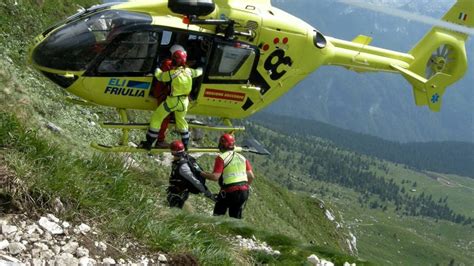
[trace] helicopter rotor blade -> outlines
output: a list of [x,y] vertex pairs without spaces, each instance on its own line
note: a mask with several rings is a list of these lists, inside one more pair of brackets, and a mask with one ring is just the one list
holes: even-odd
[[369,4],[365,1],[357,0],[337,0],[338,2],[356,7],[374,11],[382,13],[393,16],[416,21],[433,26],[441,27],[446,29],[460,32],[469,35],[474,35],[474,29],[469,28],[464,26],[423,15],[406,11],[399,9],[385,6],[381,5]]

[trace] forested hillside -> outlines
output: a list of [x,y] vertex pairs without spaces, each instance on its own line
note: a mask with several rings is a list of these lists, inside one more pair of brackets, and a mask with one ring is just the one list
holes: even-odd
[[[390,171],[387,163],[375,158],[359,154],[337,146],[333,143],[313,135],[307,135],[308,131],[299,134],[277,133],[283,131],[272,131],[267,128],[275,128],[265,123],[265,128],[257,125],[251,125],[249,129],[248,134],[262,141],[272,154],[274,162],[284,162],[284,164],[278,163],[270,166],[270,163],[263,162],[267,167],[268,172],[277,171],[282,183],[286,183],[292,189],[306,190],[310,192],[317,192],[303,185],[305,178],[332,183],[355,190],[360,194],[358,201],[373,208],[387,209],[390,205],[398,212],[404,215],[423,216],[450,221],[463,224],[470,224],[474,222],[472,217],[467,217],[459,213],[454,212],[448,205],[441,195],[427,195],[423,193],[415,196],[408,193],[412,185],[412,180],[403,181],[399,183],[390,178]],[[290,124],[285,127],[294,132],[298,132],[299,127]],[[303,181],[299,187],[295,187],[292,176]],[[371,201],[371,195],[376,195],[380,201]],[[285,120],[279,119],[271,121],[279,121],[278,125],[283,125]],[[305,124],[300,122],[300,127],[305,129]],[[353,137],[353,141],[359,141]],[[407,152],[405,156],[410,156]]]
[[307,136],[315,136],[330,140],[337,146],[349,149],[359,153],[372,156],[394,162],[403,164],[419,170],[428,170],[443,173],[449,173],[472,177],[474,178],[474,144],[466,142],[444,141],[446,142],[417,142],[403,143],[392,141],[388,141],[380,138],[335,127],[328,124],[307,119],[284,116],[274,115],[267,113],[260,113],[253,116],[252,119],[265,126],[285,133],[294,137]]
[[[378,263],[397,263],[410,265],[427,263],[432,264],[447,264],[451,261],[465,263],[472,258],[473,250],[469,244],[474,226],[474,210],[471,204],[474,181],[470,178],[439,174],[431,172],[421,172],[399,164],[395,164],[343,148],[333,142],[316,136],[283,132],[296,131],[305,125],[288,125],[288,130],[282,131],[269,129],[268,123],[279,124],[284,119],[270,120],[265,127],[254,122],[245,124],[247,128],[246,137],[258,139],[271,153],[268,159],[255,156],[251,157],[266,175],[292,190],[303,191],[332,202],[337,205],[357,233],[358,243],[365,248],[359,250],[360,254]],[[403,259],[398,255],[403,253]]]

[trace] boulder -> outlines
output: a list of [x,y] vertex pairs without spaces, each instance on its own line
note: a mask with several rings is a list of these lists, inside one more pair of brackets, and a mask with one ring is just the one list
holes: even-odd
[[109,257],[105,258],[104,258],[102,262],[103,265],[114,265],[116,263],[115,260]]
[[19,254],[20,253],[27,249],[26,248],[22,243],[16,242],[12,242],[14,243],[10,243],[8,247],[9,249],[9,253],[13,255]]
[[331,262],[323,259],[321,259],[320,265],[323,266],[333,266],[335,265]]
[[89,250],[86,248],[82,247],[78,247],[76,250],[76,256],[80,258],[82,257],[89,256]]
[[87,257],[81,257],[79,260],[79,265],[82,266],[92,266],[97,264],[97,263],[94,259]]
[[2,232],[4,235],[9,235],[14,233],[17,232],[18,228],[16,226],[5,224],[4,224],[1,226]]
[[59,219],[55,216],[52,214],[47,214],[46,216],[49,220],[53,222],[58,223],[60,222],[60,219]]
[[57,223],[50,221],[49,220],[49,219],[45,217],[41,217],[38,223],[41,227],[49,233],[53,235],[63,234],[64,232],[61,226],[60,227]]
[[6,249],[9,245],[10,244],[8,240],[4,240],[0,242],[0,250]]
[[79,247],[79,243],[77,242],[72,241],[64,245],[61,249],[64,253],[72,254],[76,253],[77,248]]
[[37,242],[33,244],[33,246],[43,251],[47,250],[49,249],[48,245],[45,244],[40,242]]
[[74,232],[77,234],[81,233],[84,234],[88,233],[91,229],[89,226],[83,223],[80,224],[80,225],[75,228]]
[[315,255],[313,254],[308,257],[307,258],[308,262],[312,264],[310,265],[318,265],[320,262],[319,258]]
[[167,262],[167,258],[164,254],[160,254],[158,257],[158,261],[161,263],[165,263]]

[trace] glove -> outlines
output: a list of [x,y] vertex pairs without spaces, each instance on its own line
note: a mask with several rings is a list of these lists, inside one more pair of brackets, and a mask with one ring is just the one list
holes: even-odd
[[209,190],[205,192],[205,196],[212,200],[213,202],[217,202],[217,198],[216,195],[212,194]]

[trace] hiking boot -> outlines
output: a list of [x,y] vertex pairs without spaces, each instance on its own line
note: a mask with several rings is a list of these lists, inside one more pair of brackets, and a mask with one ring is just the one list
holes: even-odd
[[170,148],[170,144],[165,141],[157,141],[155,145],[155,148],[162,148],[162,149],[166,148]]
[[151,143],[147,141],[141,141],[139,145],[138,144],[138,148],[142,148],[147,150],[151,150],[152,146],[152,143]]

